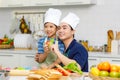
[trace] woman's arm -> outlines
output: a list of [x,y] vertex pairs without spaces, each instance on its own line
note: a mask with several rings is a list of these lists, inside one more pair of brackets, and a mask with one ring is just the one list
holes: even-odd
[[57,54],[58,57],[64,65],[68,65],[69,63],[76,62],[77,63],[79,68],[81,69],[80,65],[74,60],[72,59],[70,59],[62,54],[61,53],[58,48],[58,45],[55,44],[51,46],[51,50],[56,54]]

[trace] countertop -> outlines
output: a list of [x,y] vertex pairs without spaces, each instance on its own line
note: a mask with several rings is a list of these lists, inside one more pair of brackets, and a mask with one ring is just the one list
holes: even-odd
[[[0,53],[4,53],[9,54],[10,53],[23,54],[28,54],[35,55],[36,52],[37,54],[37,50],[22,50],[8,49],[0,49]],[[87,52],[89,53],[89,57],[108,57],[106,58],[111,57],[116,58],[120,58],[120,53],[114,53],[100,52]]]
[[[74,79],[70,77],[68,77],[65,79],[64,77],[59,80],[93,80],[91,78],[82,76],[80,77],[74,77]],[[27,76],[10,76],[8,80],[27,80]]]
[[0,53],[4,53],[9,54],[10,53],[23,54],[29,54],[27,53],[32,54],[38,53],[37,52],[37,50],[22,50],[10,49],[0,49]]

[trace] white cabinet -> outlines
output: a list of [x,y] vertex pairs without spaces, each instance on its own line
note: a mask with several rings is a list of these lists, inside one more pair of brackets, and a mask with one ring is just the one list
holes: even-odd
[[12,68],[19,67],[38,67],[39,65],[35,60],[34,58],[36,51],[29,51],[31,50],[25,51],[19,51],[9,50],[11,51],[7,50],[0,50],[0,65],[2,65],[4,67],[8,67]]
[[99,61],[107,61],[111,63],[112,64],[116,64],[120,65],[120,58],[111,58],[113,57],[109,58],[105,57],[107,58],[100,58],[101,60]]
[[19,66],[20,58],[18,54],[10,54],[0,53],[0,65],[2,65],[4,67],[8,67],[12,68],[16,66]]
[[0,6],[3,7],[18,7],[27,6],[31,3],[30,2],[29,0],[1,0],[1,5]]
[[[89,71],[91,66],[97,66],[100,62],[107,61],[110,62],[110,64],[117,64],[117,65],[120,65],[120,56],[118,55],[117,56],[114,55],[114,56],[110,54],[107,55],[105,54],[100,53],[100,54],[99,53],[97,54],[97,53],[89,53],[93,55],[89,55],[88,62],[89,62]],[[99,55],[98,54],[99,54]]]
[[30,0],[30,6],[46,6],[57,5],[58,4],[58,0]]
[[19,57],[21,57],[20,64],[22,67],[28,67],[26,66],[33,67],[37,67],[38,65],[39,64],[35,61],[34,56],[35,55],[25,55],[23,54]]
[[88,59],[89,67],[89,71],[92,66],[96,66],[100,61],[101,60],[97,57],[89,57]]
[[59,0],[59,5],[75,5],[88,4],[95,4],[96,2],[96,0]]
[[90,4],[95,4],[97,0],[0,0],[0,7],[22,7],[29,6],[27,7],[34,6],[56,6],[69,5],[77,5]]

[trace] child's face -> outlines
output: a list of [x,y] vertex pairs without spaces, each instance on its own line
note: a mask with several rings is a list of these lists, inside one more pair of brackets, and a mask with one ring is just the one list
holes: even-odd
[[58,32],[57,32],[59,37],[61,40],[65,40],[70,38],[73,37],[75,31],[71,29],[71,28],[68,24],[64,23],[62,23],[61,23],[59,28],[58,26]]
[[56,35],[57,28],[53,23],[47,22],[46,24],[45,22],[44,29],[44,30],[47,36],[51,38],[54,38]]

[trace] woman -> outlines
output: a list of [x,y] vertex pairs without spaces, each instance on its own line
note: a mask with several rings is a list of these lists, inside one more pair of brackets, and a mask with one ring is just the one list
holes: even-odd
[[53,53],[56,53],[59,59],[62,63],[63,65],[67,65],[72,62],[76,62],[81,70],[84,72],[88,72],[88,53],[86,49],[79,43],[74,39],[75,29],[75,28],[78,24],[79,23],[79,19],[74,13],[70,13],[64,18],[63,19],[60,24],[60,26],[58,30],[58,35],[59,37],[63,42],[65,46],[65,50],[63,54],[62,55],[58,48],[57,44],[53,45],[52,45],[51,49],[55,52]]
[[48,37],[45,37],[41,38],[38,42],[38,52],[35,57],[35,59],[39,64],[40,62],[40,67],[43,68],[48,68],[48,66],[52,67],[53,66],[52,63],[56,61],[57,57],[56,55],[51,52],[50,47],[51,45],[58,41],[59,49],[61,52],[62,54],[64,50],[64,45],[58,38],[57,40],[56,32],[58,27],[56,26],[58,26],[61,15],[61,11],[57,9],[50,8],[50,10],[49,8],[47,12],[46,10],[45,17],[44,26],[44,30],[47,36]]

